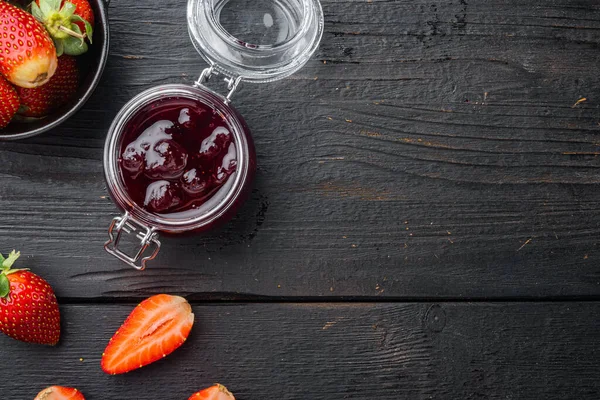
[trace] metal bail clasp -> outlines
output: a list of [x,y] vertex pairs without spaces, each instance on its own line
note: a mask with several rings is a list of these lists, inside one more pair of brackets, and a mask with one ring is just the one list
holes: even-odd
[[[229,91],[226,97],[226,101],[228,104],[231,100],[232,95],[233,95],[242,79],[242,77],[240,76],[236,78],[224,78],[224,80],[227,84],[227,87]],[[213,65],[203,70],[198,80],[194,84],[194,86],[198,86],[203,85],[209,80],[212,75],[218,75],[217,70],[216,72]]]
[[[155,258],[160,249],[161,243],[157,238],[157,234],[155,228],[151,228],[141,224],[130,217],[127,211],[123,216],[114,218],[108,230],[109,240],[105,243],[104,247],[106,251],[137,270],[145,270],[147,262]],[[134,234],[136,238],[140,240],[140,246],[135,256],[131,256],[125,253],[119,248],[119,244],[123,231],[128,234]],[[147,250],[151,245],[154,249],[147,256],[143,257]]]

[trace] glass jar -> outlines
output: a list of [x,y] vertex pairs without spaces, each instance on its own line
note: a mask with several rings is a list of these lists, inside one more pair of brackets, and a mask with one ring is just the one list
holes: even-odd
[[[209,65],[192,86],[181,84],[162,85],[150,89],[136,96],[121,109],[109,129],[104,150],[104,166],[107,188],[114,202],[125,213],[113,219],[109,229],[109,238],[104,247],[108,252],[136,269],[144,269],[148,261],[154,259],[160,249],[159,232],[176,235],[186,233],[207,231],[232,217],[249,194],[256,169],[256,157],[250,132],[244,120],[231,104],[232,97],[241,82],[265,83],[289,76],[302,67],[317,49],[323,32],[323,14],[318,0],[189,0],[187,14],[189,33],[195,47]],[[151,110],[171,101],[197,105],[207,108],[220,118],[233,139],[227,155],[236,162],[236,167],[221,186],[192,211],[162,213],[150,210],[139,201],[140,194],[127,185],[122,166],[125,141],[135,122]],[[222,96],[205,86],[212,77],[221,77],[227,82],[228,93]],[[132,235],[137,244],[133,251],[126,252],[121,245],[124,235]]]

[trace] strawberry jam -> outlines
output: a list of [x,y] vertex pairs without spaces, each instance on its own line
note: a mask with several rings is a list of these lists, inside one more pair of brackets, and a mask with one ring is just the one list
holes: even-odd
[[183,97],[167,97],[152,102],[142,107],[125,125],[120,146],[119,169],[128,194],[139,206],[152,213],[169,216],[193,216],[206,212],[210,205],[226,195],[237,168],[237,151],[231,130],[223,115],[205,104]]

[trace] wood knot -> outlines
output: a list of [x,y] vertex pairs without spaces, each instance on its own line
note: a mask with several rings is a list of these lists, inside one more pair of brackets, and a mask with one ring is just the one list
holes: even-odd
[[446,314],[440,305],[435,304],[430,307],[427,311],[424,318],[427,329],[434,332],[441,332],[444,328],[446,324]]

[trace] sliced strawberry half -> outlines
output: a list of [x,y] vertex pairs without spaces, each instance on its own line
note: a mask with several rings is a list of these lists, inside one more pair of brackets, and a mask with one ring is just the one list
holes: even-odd
[[188,400],[235,400],[235,398],[231,392],[224,386],[220,384],[215,384],[215,385],[203,390],[196,393],[191,396]]
[[83,394],[76,389],[67,387],[56,386],[52,386],[47,388],[43,390],[36,396],[34,400],[85,400]]
[[101,364],[102,369],[108,374],[122,374],[149,364],[162,358],[171,353],[182,345],[186,340],[191,330],[194,320],[194,315],[188,302],[183,297],[160,294],[148,298],[138,305],[111,339],[102,357]]

